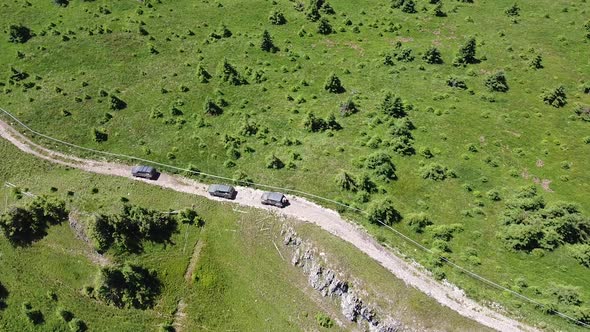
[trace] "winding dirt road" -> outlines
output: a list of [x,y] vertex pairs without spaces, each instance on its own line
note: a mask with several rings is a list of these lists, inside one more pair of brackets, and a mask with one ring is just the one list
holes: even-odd
[[[474,320],[485,326],[501,331],[537,331],[535,328],[528,326],[480,304],[468,298],[463,291],[452,285],[435,281],[430,273],[398,257],[377,242],[361,228],[345,220],[335,211],[320,206],[300,197],[290,196],[291,204],[287,207],[279,210],[275,208],[262,205],[260,199],[262,191],[245,187],[237,187],[238,195],[232,203],[261,209],[270,210],[278,214],[312,223],[351,244],[366,254],[407,284],[423,292],[441,304],[448,307],[463,316]],[[206,185],[184,177],[162,174],[157,181],[147,180],[131,177],[130,166],[116,163],[83,159],[47,149],[34,143],[7,123],[0,120],[0,135],[24,152],[31,154],[48,161],[94,173],[124,177],[129,179],[167,188],[180,192],[198,195],[212,200],[229,202],[226,200],[208,195]]]

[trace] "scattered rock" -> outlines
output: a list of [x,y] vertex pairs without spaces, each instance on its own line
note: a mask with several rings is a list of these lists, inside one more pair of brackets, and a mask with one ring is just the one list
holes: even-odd
[[280,234],[284,237],[284,244],[293,248],[292,264],[301,268],[308,278],[308,282],[311,287],[318,291],[325,297],[331,297],[339,299],[342,313],[349,321],[368,325],[369,330],[375,332],[388,332],[409,331],[399,322],[387,316],[383,323],[377,318],[377,310],[365,304],[356,294],[363,293],[361,290],[352,290],[348,282],[339,278],[339,273],[332,269],[326,267],[326,255],[321,253],[317,255],[317,250],[309,243],[302,240],[291,227],[284,227]]

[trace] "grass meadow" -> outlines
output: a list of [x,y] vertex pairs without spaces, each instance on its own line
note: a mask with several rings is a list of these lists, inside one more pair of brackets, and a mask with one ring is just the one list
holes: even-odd
[[[76,237],[67,223],[50,228],[46,237],[26,248],[13,248],[3,236],[0,242],[0,259],[3,267],[0,281],[7,289],[6,307],[0,310],[0,329],[8,331],[69,331],[69,327],[57,314],[58,309],[68,310],[85,322],[90,331],[159,331],[161,325],[173,322],[180,299],[186,304],[183,330],[321,330],[314,316],[321,313],[345,323],[337,329],[352,329],[340,312],[339,303],[323,297],[309,286],[303,273],[290,263],[290,251],[282,246],[280,231],[285,220],[259,210],[212,202],[202,198],[166,190],[138,182],[91,174],[50,164],[21,153],[7,142],[0,140],[0,153],[14,156],[0,165],[0,180],[17,184],[22,191],[56,196],[67,200],[69,208],[88,214],[117,212],[121,206],[121,196],[133,204],[164,210],[193,206],[205,220],[204,228],[180,224],[169,245],[145,243],[142,254],[127,254],[110,251],[105,255],[114,263],[131,262],[156,271],[163,285],[162,293],[153,309],[121,309],[106,305],[83,294],[84,287],[94,283],[99,267],[88,258],[89,245]],[[297,230],[329,256],[330,261],[348,276],[359,282],[384,310],[408,325],[419,323],[423,326],[469,331],[483,327],[441,306],[420,292],[408,287],[366,256],[347,244],[310,225],[293,223]],[[21,307],[26,301],[43,313],[44,323],[36,326],[26,320]],[[25,196],[18,200],[11,189],[2,187],[2,207],[21,204],[32,198]],[[203,244],[192,278],[185,280],[185,273],[197,241]],[[80,222],[89,222],[88,216],[81,215]]]
[[[463,2],[443,0],[444,17],[433,16],[430,2],[418,0],[413,15],[391,7],[391,1],[331,1],[335,15],[323,14],[335,31],[327,36],[317,32],[318,22],[312,22],[290,1],[150,1],[143,5],[135,1],[71,1],[67,7],[34,0],[4,3],[0,22],[27,25],[36,35],[23,44],[9,43],[8,34],[0,39],[0,72],[4,72],[0,105],[39,131],[87,147],[132,155],[230,177],[247,177],[257,182],[298,189],[346,202],[360,208],[387,196],[403,216],[425,211],[435,225],[460,224],[464,230],[453,235],[447,255],[454,261],[483,276],[540,301],[556,302],[555,284],[572,286],[587,312],[590,295],[590,272],[570,255],[567,245],[535,255],[508,249],[498,237],[499,218],[519,187],[535,185],[549,205],[561,201],[578,204],[583,215],[590,216],[590,175],[585,166],[590,164],[589,122],[575,113],[577,103],[588,109],[590,63],[587,56],[590,43],[584,26],[589,15],[586,0],[518,1],[519,16],[508,16],[505,11],[516,2],[509,0]],[[447,278],[477,299],[499,302],[509,313],[549,328],[574,330],[578,327],[507,294],[488,287],[446,266],[441,268]],[[388,90],[414,106],[407,115],[415,127],[411,132],[415,155],[400,155],[391,149],[389,120],[378,108]],[[380,189],[368,196],[340,190],[333,178],[341,169],[356,176],[369,173]],[[379,181],[364,165],[366,157],[380,150],[391,155],[398,179],[390,182]],[[357,215],[350,215],[383,241],[424,263],[430,258],[385,229],[370,225]],[[326,120],[332,113],[343,129],[308,133],[303,124],[309,111]],[[458,177],[441,181],[425,180],[418,169],[434,161],[453,170]],[[453,66],[453,59],[470,35],[477,39],[476,64]],[[237,86],[221,81],[219,67],[225,57],[249,83]],[[558,108],[543,103],[541,91],[563,85],[568,103]],[[504,71],[509,88],[506,93],[489,91],[484,83],[489,74]],[[428,233],[414,233],[404,219],[394,227],[430,248],[435,242]],[[123,187],[98,198],[79,202],[85,208],[103,208]],[[325,91],[324,82],[332,72],[340,78],[345,91],[336,95]],[[385,56],[399,51],[396,45],[412,51],[414,61],[393,59],[393,65],[384,65]],[[426,64],[420,56],[432,45],[441,52],[443,64]],[[260,50],[261,34],[267,29],[279,51],[271,53]],[[203,112],[207,97],[223,109],[223,113],[214,117]],[[340,114],[341,105],[351,98],[359,112],[345,117]],[[272,25],[268,18],[272,10],[284,13],[286,25]],[[287,166],[281,169],[267,169],[267,158],[274,154]],[[11,67],[30,75],[25,80],[11,83]],[[109,109],[113,94],[126,103],[124,110]],[[449,76],[464,81],[465,89],[448,87]],[[147,196],[141,199],[166,208],[174,204]],[[537,55],[542,56],[542,69],[532,69],[528,63]],[[212,77],[203,84],[196,69],[201,65]],[[96,142],[94,129],[108,134],[106,141]],[[246,124],[258,128],[254,135],[243,134]],[[93,186],[103,186],[102,178],[76,174],[94,180]],[[500,201],[488,199],[488,191],[497,191]],[[231,37],[221,37],[224,26],[231,31]],[[66,171],[60,170],[59,179],[67,179]],[[425,148],[431,151],[432,157],[424,157]],[[561,306],[568,313],[577,307]]]

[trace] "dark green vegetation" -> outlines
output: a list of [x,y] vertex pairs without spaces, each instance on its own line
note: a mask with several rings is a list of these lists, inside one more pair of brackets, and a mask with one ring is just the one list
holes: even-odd
[[[301,2],[242,1],[196,2],[163,0],[148,2],[123,1],[108,3],[71,1],[65,8],[48,1],[30,1],[31,7],[10,1],[0,14],[6,33],[0,38],[2,71],[0,104],[26,120],[33,128],[85,146],[136,155],[231,177],[296,188],[340,200],[364,208],[387,197],[403,218],[394,227],[480,274],[531,297],[556,302],[551,282],[579,287],[580,307],[588,306],[590,295],[586,240],[542,251],[515,251],[507,247],[497,233],[508,204],[521,188],[534,183],[550,208],[559,201],[577,205],[580,217],[590,216],[590,175],[586,168],[590,163],[588,53],[590,46],[587,2],[582,0],[496,1],[377,1]],[[550,326],[567,324],[505,294],[489,289],[433,259],[419,257],[441,277],[446,276],[474,297],[499,301],[510,311],[526,312],[531,321],[547,320]],[[422,233],[415,233],[408,216],[426,212],[432,225],[421,227]],[[393,235],[370,225],[373,233],[413,255],[414,248],[406,247]],[[279,51],[272,53],[260,48],[265,29]],[[342,171],[349,175],[335,181],[333,176]],[[571,314],[587,320],[579,311]]]
[[33,242],[42,238],[46,235],[47,230],[50,225],[57,225],[68,219],[68,212],[65,207],[65,202],[45,197],[38,197],[31,201],[24,207],[14,206],[0,216],[0,228],[8,241],[14,246],[25,246],[29,245]]
[[[18,191],[2,187],[0,198],[9,205],[27,206],[33,199],[20,193],[29,191],[63,199],[70,210],[77,210],[72,216],[87,228],[95,221],[93,215],[106,215],[116,219],[129,206],[136,216],[149,217],[151,209],[166,211],[171,208],[177,211],[178,232],[171,235],[169,244],[142,240],[142,253],[127,252],[112,248],[104,255],[114,263],[105,269],[94,262],[90,244],[79,240],[66,222],[48,228],[46,236],[27,247],[13,247],[2,234],[0,241],[2,272],[0,276],[0,331],[171,331],[180,299],[186,306],[182,311],[187,319],[181,321],[185,331],[261,330],[286,331],[314,330],[331,322],[338,329],[334,319],[345,320],[340,313],[340,308],[311,289],[304,274],[289,262],[290,252],[280,244],[281,222],[264,212],[240,207],[232,212],[233,206],[162,189],[158,187],[114,177],[100,176],[60,167],[21,153],[4,140],[0,140],[0,156],[12,156],[0,164],[0,182],[9,181],[22,187]],[[483,330],[480,326],[437,304],[426,296],[391,276],[389,272],[351,246],[310,225],[303,225],[305,229],[305,239],[313,239],[345,273],[360,277],[382,306],[392,312],[403,311],[402,322],[409,325],[418,320],[424,326],[468,331]],[[195,246],[201,247],[192,275],[184,276]],[[278,254],[275,243],[283,253]]]
[[[96,249],[102,252],[107,250],[114,245],[118,250],[130,252],[142,252],[142,240],[158,243],[169,243],[171,235],[177,231],[177,219],[173,216],[171,212],[164,212],[143,208],[139,206],[127,205],[123,205],[121,213],[109,216],[101,214],[94,217],[94,221],[90,232]],[[185,212],[190,218],[193,212]]]

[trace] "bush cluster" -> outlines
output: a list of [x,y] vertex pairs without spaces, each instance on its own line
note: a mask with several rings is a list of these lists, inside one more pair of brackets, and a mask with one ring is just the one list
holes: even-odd
[[26,302],[22,304],[22,310],[25,316],[29,322],[35,325],[43,324],[42,323],[46,320],[45,319],[42,313],[39,309],[33,309],[33,308],[31,304],[32,303]]
[[97,284],[94,293],[97,298],[107,304],[122,308],[148,309],[153,307],[157,298],[161,291],[161,284],[155,271],[146,269],[142,267],[130,264],[126,264],[121,267],[106,267],[101,269]]
[[149,241],[157,243],[165,243],[170,241],[170,237],[177,229],[177,219],[169,213],[126,204],[122,208],[121,213],[114,215],[99,215],[94,217],[94,221],[91,226],[90,232],[95,246],[98,251],[103,252],[114,246],[121,251],[134,252],[140,252],[142,249],[142,241]]
[[26,246],[44,237],[49,226],[59,224],[68,219],[69,212],[66,208],[64,201],[49,197],[41,196],[36,198],[23,207],[12,207],[6,212],[0,215],[0,228],[3,234],[13,246]]
[[404,118],[389,122],[390,126],[390,133],[392,137],[387,143],[387,144],[391,150],[401,155],[415,155],[415,150],[413,146],[414,141],[411,132],[415,128],[412,122],[407,118]]
[[539,195],[535,186],[523,187],[512,199],[506,202],[506,208],[500,220],[501,227],[498,235],[508,247],[514,250],[520,250],[529,252],[535,249],[553,250],[564,244],[572,244],[587,243],[590,236],[590,219],[582,214],[576,205],[569,203],[558,203],[551,206],[546,206],[544,199]]
[[408,225],[414,232],[418,233],[422,233],[426,227],[432,225],[433,223],[431,219],[426,213],[422,212],[420,213],[409,214],[405,219],[407,219]]
[[326,120],[315,116],[314,112],[308,112],[303,122],[303,128],[309,132],[321,132],[329,129],[332,130],[339,130],[343,128],[336,120],[335,116],[331,113]]
[[27,27],[21,24],[15,25],[17,24],[14,24],[9,26],[9,41],[13,43],[24,43],[28,41],[28,40],[32,38],[32,34],[31,30]]
[[561,85],[553,89],[544,89],[541,94],[540,97],[545,104],[558,108],[565,106],[567,103],[567,97],[565,87]]
[[576,104],[576,105],[574,109],[574,113],[577,118],[583,121],[590,122],[590,106],[580,104]]
[[468,88],[464,80],[456,76],[449,76],[446,81],[447,86],[454,88],[462,89],[464,90]]
[[457,176],[454,171],[438,163],[431,163],[424,166],[419,169],[419,172],[422,178],[437,181],[442,181],[448,178],[453,178]]

